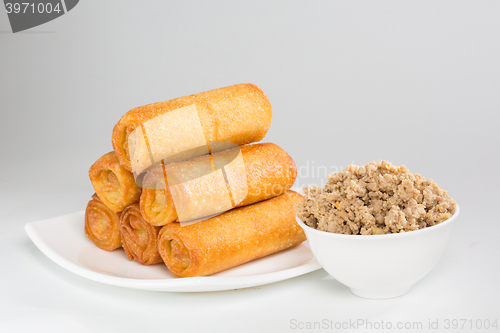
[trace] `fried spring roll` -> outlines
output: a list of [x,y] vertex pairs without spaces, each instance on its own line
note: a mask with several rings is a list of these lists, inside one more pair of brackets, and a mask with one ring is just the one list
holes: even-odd
[[287,191],[283,195],[244,207],[234,209],[207,220],[186,226],[182,226],[178,223],[173,223],[163,226],[159,234],[158,243],[158,249],[163,260],[171,272],[178,277],[189,277],[210,275],[277,252],[302,243],[307,238],[300,227],[296,222],[294,205],[302,201],[302,196],[294,191]]
[[124,209],[121,215],[120,222],[120,233],[122,240],[123,247],[127,255],[130,260],[135,260],[144,265],[151,265],[163,262],[157,250],[157,238],[160,227],[153,226],[144,220],[140,213],[139,204],[137,203],[129,206]]
[[90,167],[89,176],[96,193],[105,205],[115,212],[120,212],[126,207],[131,204],[139,201],[141,189],[136,183],[133,174],[121,166],[114,151],[106,154],[100,158]]
[[[237,175],[226,172],[227,177],[234,186],[230,187],[233,201],[229,201],[229,207],[224,206],[221,201],[216,200],[224,189],[224,183],[220,186],[213,186],[218,183],[211,178],[194,176],[212,172],[209,156],[197,158],[190,161],[178,163],[174,168],[166,168],[165,172],[176,172],[171,169],[182,169],[186,178],[195,178],[195,180],[178,187],[184,192],[177,195],[184,207],[193,203],[193,208],[189,208],[192,215],[202,216],[205,211],[205,216],[217,213],[216,207],[220,206],[220,212],[236,207],[241,207],[281,195],[293,186],[297,173],[294,161],[283,149],[273,143],[263,143],[241,146],[241,153],[243,170],[232,169],[241,172],[246,179],[239,179]],[[179,200],[175,205],[170,191],[164,179],[163,167],[160,165],[147,173],[144,179],[144,186],[140,200],[141,213],[145,219],[153,225],[160,226],[176,221],[179,217],[175,208],[179,208]],[[213,160],[216,168],[225,164],[230,160],[231,156],[225,152],[213,153]],[[189,184],[189,189],[183,188]]]
[[[262,90],[253,84],[245,83],[178,98],[164,102],[155,103],[135,108],[126,113],[118,122],[113,129],[112,140],[113,147],[120,162],[127,170],[133,171],[139,174],[148,167],[167,157],[187,150],[209,145],[213,142],[228,142],[241,145],[262,140],[270,126],[272,117],[272,109],[268,99]],[[191,157],[201,156],[207,152],[201,150],[198,155]],[[129,140],[134,151],[129,151]],[[131,164],[131,156],[134,163],[136,167]]]
[[111,251],[121,247],[121,239],[119,231],[119,225],[120,213],[115,213],[102,202],[96,194],[94,194],[89,202],[88,202],[85,213],[85,233],[90,240],[97,246],[102,249],[107,251]]

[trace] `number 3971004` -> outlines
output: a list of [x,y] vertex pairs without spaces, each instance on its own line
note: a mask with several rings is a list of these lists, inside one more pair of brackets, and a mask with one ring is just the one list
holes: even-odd
[[46,13],[50,13],[54,12],[59,13],[63,10],[60,7],[60,2],[54,5],[51,3],[36,3],[38,4],[27,2],[21,3],[5,3],[6,10],[8,14],[14,13],[18,14],[19,13],[33,13],[31,14],[40,13],[38,14]]

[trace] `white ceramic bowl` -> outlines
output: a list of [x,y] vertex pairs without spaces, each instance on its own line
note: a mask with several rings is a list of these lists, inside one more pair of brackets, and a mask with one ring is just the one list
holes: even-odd
[[379,235],[348,235],[331,233],[314,229],[306,225],[297,217],[297,221],[305,232],[311,248],[318,261],[329,274],[343,284],[349,287],[354,294],[361,297],[379,299],[398,297],[407,293],[413,285],[431,271],[443,254],[452,227],[459,214],[458,204],[452,217],[437,225],[420,230],[403,233]]

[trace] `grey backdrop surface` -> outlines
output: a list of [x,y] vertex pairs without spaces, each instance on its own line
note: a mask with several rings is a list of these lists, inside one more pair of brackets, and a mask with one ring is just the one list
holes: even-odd
[[[111,129],[123,114],[133,107],[243,82],[255,83],[265,91],[273,106],[273,121],[265,140],[280,145],[295,159],[299,172],[298,187],[311,183],[323,184],[328,172],[344,168],[350,163],[364,164],[372,160],[385,159],[435,180],[459,202],[463,212],[440,266],[462,279],[445,289],[450,294],[461,284],[467,305],[460,306],[447,296],[439,301],[466,316],[473,309],[491,315],[500,304],[487,290],[498,293],[499,210],[500,76],[500,1],[268,1],[246,2],[214,1],[107,1],[85,0],[63,17],[25,32],[11,34],[5,11],[0,10],[0,226],[3,230],[0,237],[1,264],[16,267],[6,272],[0,287],[9,296],[24,295],[28,301],[8,305],[2,296],[0,308],[7,317],[0,319],[15,326],[27,308],[39,307],[82,320],[100,298],[95,290],[119,303],[125,297],[162,303],[161,297],[174,297],[187,307],[191,301],[209,305],[212,301],[188,296],[156,295],[84,282],[50,263],[33,247],[22,230],[24,223],[83,210],[93,191],[87,176],[89,166],[100,156],[111,150]],[[51,302],[42,304],[44,283],[51,284],[51,279],[72,281],[80,291],[63,284],[68,295],[81,296],[94,289],[73,312]],[[261,314],[268,326],[248,325],[240,329],[266,328],[287,331],[289,317],[300,313],[296,311],[275,313],[276,323],[266,314]],[[238,313],[255,311],[236,301],[236,309],[220,307],[234,318],[219,325],[223,328],[239,328]],[[249,298],[255,305],[269,299],[268,312],[285,304],[273,302],[273,288]],[[31,263],[39,274],[51,269],[41,280],[31,280],[17,264],[21,259]],[[6,285],[18,280],[37,285],[38,299],[28,297],[34,292]],[[230,302],[238,299],[222,292],[219,299]],[[315,272],[303,285],[314,287]],[[128,317],[129,328],[140,327],[139,323]],[[190,328],[203,327],[202,323],[190,323]],[[104,319],[88,314],[104,326]],[[393,306],[384,311],[390,317]],[[95,327],[82,324],[83,330]],[[106,315],[119,315],[109,310]]]

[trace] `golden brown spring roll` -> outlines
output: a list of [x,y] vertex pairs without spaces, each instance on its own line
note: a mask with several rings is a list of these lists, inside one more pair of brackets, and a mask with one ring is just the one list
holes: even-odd
[[206,276],[237,266],[252,260],[266,256],[302,243],[307,238],[300,226],[296,223],[294,205],[302,201],[302,196],[294,191],[287,191],[283,195],[244,207],[234,209],[207,220],[186,226],[182,226],[178,223],[173,223],[163,226],[159,234],[158,243],[158,249],[166,265],[173,274],[178,277]]
[[115,212],[119,212],[129,205],[139,201],[141,189],[136,183],[133,174],[121,166],[114,151],[106,154],[100,158],[90,167],[89,176],[96,193],[105,205]]
[[[148,159],[151,154],[156,164],[164,157],[215,142],[228,142],[240,145],[260,141],[265,135],[270,126],[272,117],[272,109],[268,98],[260,88],[250,83],[245,83],[178,98],[164,102],[155,103],[135,108],[126,113],[118,122],[113,129],[112,140],[113,147],[121,164],[128,170],[133,170],[139,174],[147,167],[141,159]],[[129,137],[133,132],[142,137],[143,133],[146,137],[138,141],[148,146],[148,151],[142,149],[143,156],[139,152],[134,152],[134,163],[138,163],[139,172],[131,163],[131,153],[129,149]],[[179,126],[170,128],[172,121],[179,122]],[[137,128],[142,130],[138,133],[133,130]],[[200,156],[205,153],[201,153],[195,156]],[[137,139],[134,133],[133,138]]]
[[135,203],[125,208],[121,214],[120,223],[120,233],[122,240],[123,247],[127,255],[130,260],[135,260],[144,265],[150,265],[162,262],[162,260],[157,249],[157,238],[160,227],[153,226],[144,220],[140,213],[139,204]]
[[102,202],[96,194],[94,194],[88,204],[85,213],[85,233],[90,240],[97,246],[102,249],[107,251],[111,251],[121,247],[121,239],[119,231],[119,225],[120,213],[115,213]]
[[[243,161],[243,177],[246,177],[246,184],[238,181],[237,177],[229,178],[235,185],[231,190],[233,201],[228,202],[237,207],[245,206],[257,202],[281,195],[292,186],[296,178],[297,173],[294,161],[283,149],[273,143],[263,143],[261,144],[246,145],[241,147],[241,154]],[[153,225],[160,226],[176,221],[178,217],[176,207],[179,208],[179,201],[175,205],[169,189],[165,185],[163,169],[161,165],[150,170],[145,176],[143,189],[140,200],[141,213],[145,219]],[[216,197],[225,189],[218,188],[217,183],[210,179],[203,184],[205,178],[199,176],[194,182],[198,183],[198,189],[189,191],[189,195],[196,197],[190,201],[197,201],[196,207],[200,210],[207,206],[207,216],[217,212],[212,210],[219,202]],[[178,163],[178,167],[185,171],[187,177],[197,174],[211,173],[209,156],[196,158],[190,161]],[[228,160],[226,152],[213,153],[213,162],[221,164],[225,164]],[[240,189],[243,197],[238,200],[236,193]],[[220,209],[224,211],[233,208],[231,204],[227,209]],[[167,166],[164,172],[170,172]],[[245,188],[239,189],[246,186],[248,191],[244,192]],[[180,198],[187,194],[179,194]],[[197,214],[203,216],[198,210]]]

